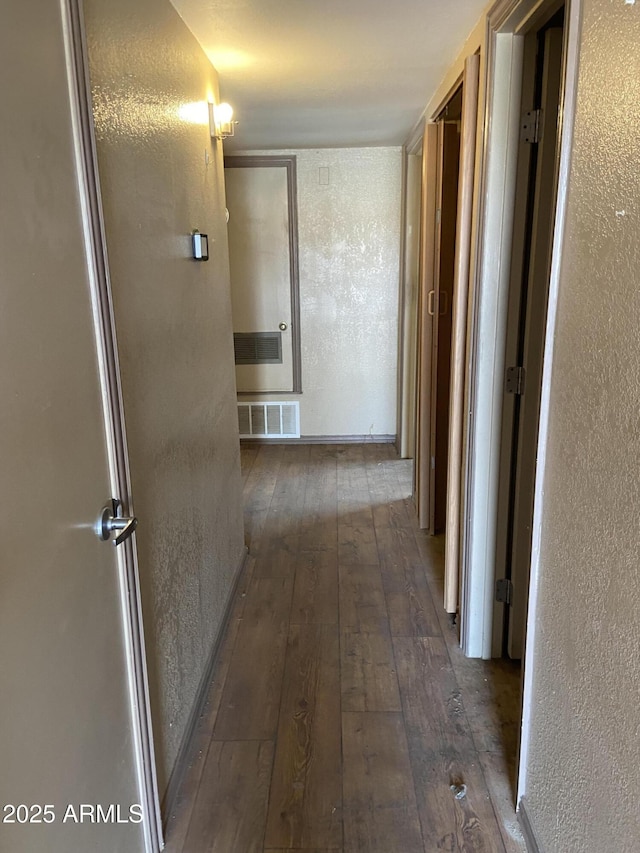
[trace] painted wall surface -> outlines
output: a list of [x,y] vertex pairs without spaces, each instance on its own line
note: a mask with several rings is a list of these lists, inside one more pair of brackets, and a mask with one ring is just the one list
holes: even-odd
[[[134,507],[140,521],[137,536],[160,793],[165,790],[210,651],[216,639],[233,578],[243,555],[242,514],[221,148],[209,138],[205,103],[218,85],[214,69],[168,0],[86,0],[85,7],[100,170],[131,466]],[[194,227],[209,235],[211,261],[199,263],[190,259],[190,232]]]
[[297,161],[302,363],[302,395],[299,400],[302,436],[343,436],[394,435],[396,430],[397,338],[402,168],[402,148],[327,149],[245,152],[255,154],[295,154]]
[[640,6],[621,0],[584,0],[574,142],[567,200],[564,253],[560,270],[559,299],[550,391],[549,439],[543,485],[542,530],[535,629],[532,723],[525,793],[527,811],[543,849],[551,853],[599,853],[605,849],[631,853],[640,849],[640,737],[640,636],[638,612],[640,597],[640,469],[638,450],[640,431],[640,170],[637,165],[640,130]]

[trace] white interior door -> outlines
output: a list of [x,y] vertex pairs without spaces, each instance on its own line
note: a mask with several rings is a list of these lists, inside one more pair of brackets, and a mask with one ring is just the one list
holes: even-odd
[[[6,0],[0,37],[0,67],[11,84],[0,88],[0,110],[4,120],[0,148],[0,275],[2,282],[0,321],[0,474],[4,497],[0,523],[0,666],[2,693],[0,708],[0,808],[0,849],[12,853],[143,852],[150,816],[143,813],[137,733],[132,711],[131,667],[128,662],[125,603],[129,596],[122,547],[98,539],[94,527],[99,512],[113,494],[114,464],[106,427],[95,285],[88,251],[87,214],[74,149],[78,142],[60,5],[28,0]],[[105,817],[100,826],[93,822],[99,804]]]
[[233,326],[236,349],[236,367],[237,389],[239,393],[294,391],[294,326],[297,322],[292,299],[292,256],[289,170],[281,164],[261,165],[252,163],[252,158],[236,158],[228,162],[246,161],[243,167],[226,165],[225,172],[226,196],[230,219],[228,225]]

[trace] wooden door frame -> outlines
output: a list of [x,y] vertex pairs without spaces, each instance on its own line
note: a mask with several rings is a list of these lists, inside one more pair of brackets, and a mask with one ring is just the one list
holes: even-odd
[[442,218],[444,191],[445,131],[444,121],[436,120],[437,146],[435,190],[435,202],[436,208],[432,286],[427,295],[427,313],[430,317],[431,333],[431,374],[429,380],[430,395],[429,406],[430,421],[429,426],[429,513],[427,529],[432,536],[436,533],[436,456],[438,388],[439,307],[443,235]]
[[[73,127],[72,132],[88,274],[90,283],[109,469],[112,494],[121,500],[123,515],[134,514],[118,355],[96,150],[88,60],[88,54],[81,0],[62,0],[61,5]],[[144,817],[142,821],[145,853],[157,853],[164,846],[154,750],[137,558],[134,537],[129,537],[116,551],[118,566],[124,642],[128,680],[127,686],[138,787]]]
[[452,298],[452,324],[449,441],[445,543],[444,607],[447,613],[455,614],[458,608],[460,595],[460,564],[463,494],[462,495],[464,415],[468,311],[470,284],[472,228],[477,133],[480,57],[476,52],[465,59],[463,78],[460,160],[458,188],[454,288]]
[[[416,431],[414,477],[414,497],[420,528],[429,528],[430,512],[430,458],[432,338],[432,318],[429,312],[429,293],[433,288],[436,255],[435,234],[437,199],[437,168],[438,138],[437,124],[427,121],[424,127],[422,165],[419,278],[418,319],[418,368],[416,386]],[[428,443],[423,439],[429,435]]]
[[292,391],[265,391],[239,392],[237,396],[251,398],[272,394],[302,394],[302,373],[300,320],[299,254],[297,192],[297,161],[295,155],[232,155],[224,157],[224,168],[285,168],[287,179],[289,261],[291,314],[292,366]]
[[471,263],[473,209],[475,196],[474,177],[476,158],[480,55],[474,52],[466,58],[462,71],[453,81],[425,124],[423,148],[421,275],[419,314],[420,327],[418,361],[416,444],[414,479],[414,498],[421,528],[433,532],[434,503],[431,477],[431,438],[426,448],[424,439],[432,414],[431,362],[432,334],[428,313],[428,293],[433,290],[438,251],[435,220],[438,203],[437,132],[436,119],[462,85],[463,91],[463,122],[471,131],[466,140],[462,137],[457,207],[457,234],[468,233],[468,251],[460,252],[456,237],[455,278],[452,308],[454,312],[452,333],[449,441],[445,565],[445,610],[456,613],[459,597],[460,559],[465,472],[464,440],[466,421],[464,414],[468,377],[466,367],[468,332],[468,307]]
[[[422,115],[415,125],[402,149],[402,201],[400,230],[403,250],[400,256],[400,281],[398,333],[398,408],[396,449],[402,458],[414,458],[413,479],[413,499],[417,509],[418,502],[417,487],[417,473],[419,449],[417,445],[419,412],[418,407],[418,394],[420,351],[419,330],[422,278],[423,227],[425,182],[424,177],[424,159],[425,119]],[[408,230],[409,226],[408,206],[411,193],[409,171],[409,157],[419,158],[416,180],[418,200],[418,210],[416,220],[415,250],[417,258],[416,289],[414,301],[408,298],[407,264],[409,240]]]
[[419,263],[420,224],[421,168],[423,133],[423,122],[419,129],[403,147],[401,211],[401,248],[399,277],[398,324],[398,371],[396,448],[401,458],[415,458],[416,418],[416,391],[417,371],[419,270],[415,281],[410,278],[409,261],[414,253]]
[[432,316],[429,312],[429,293],[434,290],[439,258],[439,237],[436,217],[440,193],[440,166],[438,160],[441,155],[438,134],[438,118],[464,82],[464,70],[452,83],[436,110],[430,113],[431,118],[425,121],[422,146],[422,180],[421,201],[419,297],[418,308],[418,367],[416,385],[416,425],[414,483],[414,500],[420,528],[434,534],[434,498],[435,482],[432,477],[432,436],[433,404],[432,359],[433,339]]

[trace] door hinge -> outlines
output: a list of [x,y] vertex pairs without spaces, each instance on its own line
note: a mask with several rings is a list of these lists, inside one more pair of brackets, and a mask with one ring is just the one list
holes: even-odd
[[524,393],[525,377],[526,373],[523,366],[512,366],[507,369],[505,387],[506,392],[517,395],[521,395]]
[[531,144],[540,143],[542,136],[542,112],[539,108],[524,113],[521,120],[521,141],[527,143]]
[[438,224],[439,225],[441,221],[441,208],[438,208],[436,211],[436,224]]
[[496,579],[495,596],[496,602],[511,605],[513,598],[513,585],[511,579]]

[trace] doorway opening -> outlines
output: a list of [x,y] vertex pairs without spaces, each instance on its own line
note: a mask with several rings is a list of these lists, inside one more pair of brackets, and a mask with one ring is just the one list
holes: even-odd
[[[497,492],[496,549],[496,583],[493,622],[492,653],[520,664],[522,685],[531,566],[535,490],[545,347],[558,188],[559,154],[565,47],[565,7],[555,3],[523,37],[519,138],[513,142],[516,150],[513,218],[508,265],[504,378]],[[518,737],[514,759],[516,768],[522,742]],[[520,695],[521,716],[524,705],[522,688]]]
[[438,159],[436,229],[436,252],[433,288],[428,295],[427,311],[432,318],[431,427],[431,447],[430,506],[429,529],[434,535],[445,531],[447,506],[447,482],[449,451],[449,420],[451,385],[452,308],[455,270],[456,236],[462,107],[462,85],[451,98],[438,118]]
[[447,484],[449,453],[449,418],[451,383],[452,314],[456,258],[456,244],[463,85],[459,84],[433,122],[425,126],[422,166],[421,231],[419,266],[420,289],[418,311],[418,328],[416,400],[416,425],[414,491],[416,507],[421,527],[433,535],[444,532],[447,513]]
[[497,575],[506,600],[496,602],[495,629],[502,653],[515,660],[523,658],[531,556],[534,491],[545,335],[557,188],[558,127],[563,63],[564,11],[562,7],[543,24],[525,36],[523,64],[521,124],[516,181],[516,193],[507,314],[506,360],[498,498]]
[[[465,459],[464,437],[467,378],[468,307],[470,290],[480,59],[479,51],[465,57],[463,71],[422,130],[421,147],[415,138],[406,151],[403,291],[401,295],[401,382],[399,430],[401,456],[410,456],[406,421],[412,417],[414,460],[413,496],[420,527],[432,535],[445,534],[444,608],[454,622],[460,601],[460,565]],[[407,290],[411,285],[415,277],[417,298],[413,304]],[[412,225],[419,216],[419,235],[411,243]],[[414,407],[407,405],[407,389],[413,389]],[[419,194],[416,150],[420,150]]]

